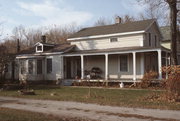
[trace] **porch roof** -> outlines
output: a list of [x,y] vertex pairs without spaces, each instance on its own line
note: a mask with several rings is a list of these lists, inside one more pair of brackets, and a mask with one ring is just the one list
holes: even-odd
[[35,54],[39,55],[43,55],[45,53],[51,53],[62,52],[66,52],[74,48],[76,46],[72,45],[66,43],[64,44],[60,44],[54,45],[54,47],[48,50],[46,50],[39,54],[40,53],[36,53],[35,47],[32,47],[25,50],[20,51],[17,55],[25,55],[23,54],[31,55],[35,55]]
[[75,55],[73,56],[78,55],[98,55],[96,54],[100,55],[105,53],[109,54],[124,53],[140,52],[148,52],[160,50],[164,51],[169,52],[170,50],[163,47],[159,48],[155,48],[154,46],[154,48],[150,47],[125,47],[121,48],[116,48],[102,49],[86,50],[73,51],[62,54],[65,56],[69,56],[73,55],[71,56]]

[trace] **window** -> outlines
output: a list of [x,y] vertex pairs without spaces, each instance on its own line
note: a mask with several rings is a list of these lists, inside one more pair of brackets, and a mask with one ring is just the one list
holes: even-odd
[[7,64],[5,64],[5,72],[8,72],[8,69],[9,65]]
[[20,63],[20,68],[21,74],[25,74],[26,72],[26,61],[25,60],[21,60]]
[[119,40],[116,38],[110,38],[110,42],[117,42]]
[[48,74],[52,72],[52,59],[48,58],[50,59],[47,59],[47,65],[46,63],[47,68],[47,72]]
[[37,74],[42,74],[42,60],[37,60]]
[[36,52],[43,52],[43,45],[39,45],[37,46],[36,47]]
[[155,34],[154,38],[155,36],[155,47],[157,47],[157,36]]
[[129,71],[128,70],[128,55],[120,55],[120,71],[125,72]]
[[33,74],[33,60],[28,60],[28,72],[29,74]]
[[149,46],[151,46],[151,33],[149,33]]

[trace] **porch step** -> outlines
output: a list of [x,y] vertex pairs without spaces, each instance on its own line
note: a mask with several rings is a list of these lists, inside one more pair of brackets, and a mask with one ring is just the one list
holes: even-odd
[[65,80],[63,80],[63,86],[72,86],[73,80],[68,79],[70,80],[67,79]]

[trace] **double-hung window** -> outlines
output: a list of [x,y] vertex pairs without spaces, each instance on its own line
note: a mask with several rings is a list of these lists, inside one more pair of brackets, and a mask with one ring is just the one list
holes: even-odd
[[128,55],[120,55],[120,60],[119,58],[120,64],[120,72],[127,72],[128,70]]
[[110,38],[110,42],[112,43],[113,42],[118,42],[118,38]]
[[28,60],[28,72],[29,74],[33,74],[33,60]]
[[42,74],[42,60],[37,60],[37,74]]
[[20,68],[21,74],[25,74],[26,72],[26,60],[21,60],[20,63]]
[[46,65],[47,67],[47,74],[52,73],[52,60],[53,59],[49,58],[48,57]]

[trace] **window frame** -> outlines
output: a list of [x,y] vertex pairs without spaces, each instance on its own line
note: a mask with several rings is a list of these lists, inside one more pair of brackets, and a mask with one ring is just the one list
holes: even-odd
[[[111,38],[110,39],[110,43],[113,43],[118,42],[118,38],[117,37],[113,37]],[[115,39],[117,40],[112,40]]]
[[[129,54],[121,54],[123,55],[119,55],[118,60],[118,71],[121,72],[129,72]],[[121,68],[121,56],[126,56],[127,58],[127,71],[122,71]]]
[[9,71],[9,64],[5,64],[5,69],[4,69],[7,74]]
[[[42,59],[37,59],[36,67],[37,71],[37,75],[39,75],[43,74],[43,63]],[[38,62],[39,61],[41,61],[41,69],[40,74],[38,70],[39,69],[40,69],[40,67],[37,65],[39,65]]]
[[26,60],[20,60],[20,74],[22,74],[22,75],[27,73],[26,64]]
[[[36,52],[43,52],[44,49],[43,44],[38,44],[36,47]],[[40,47],[41,47],[41,50],[37,48]]]
[[152,46],[151,37],[151,33],[148,34],[149,46],[151,47]]
[[[47,74],[51,74],[53,70],[53,63],[52,58],[47,58],[46,61],[46,72]],[[51,66],[50,70],[49,70],[48,66],[49,68],[48,64],[48,60],[51,60]]]
[[[32,74],[33,74],[34,70],[33,72],[34,68],[34,61],[35,60],[32,59],[28,60],[28,74]],[[30,62],[32,62],[32,72],[30,73]]]

